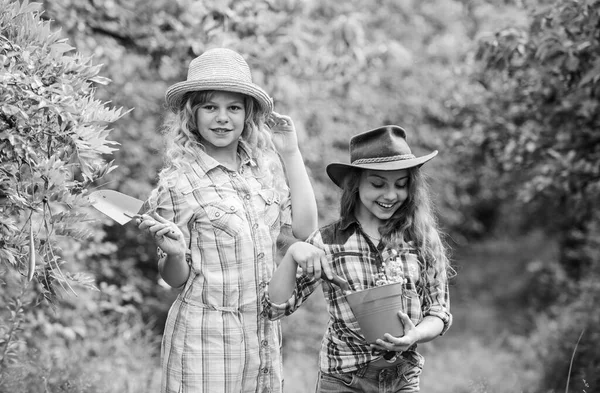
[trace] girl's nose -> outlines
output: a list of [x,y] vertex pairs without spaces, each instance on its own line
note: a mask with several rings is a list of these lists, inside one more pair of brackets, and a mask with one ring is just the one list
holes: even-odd
[[226,123],[229,119],[226,109],[222,109],[218,111],[216,120],[220,123]]
[[390,189],[387,189],[384,195],[385,198],[391,201],[392,200],[394,200],[398,198],[398,193],[392,188],[388,188]]

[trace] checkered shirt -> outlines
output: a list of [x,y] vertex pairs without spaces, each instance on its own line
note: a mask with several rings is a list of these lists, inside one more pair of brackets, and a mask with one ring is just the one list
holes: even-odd
[[275,153],[269,153],[260,161],[251,158],[246,147],[241,143],[239,152],[242,159],[241,169],[237,172],[228,170],[202,151],[189,169],[182,170],[175,185],[169,188],[158,187],[146,203],[163,217],[176,223],[182,231],[189,246],[188,261],[191,267],[189,278],[169,310],[161,347],[162,377],[161,393],[191,392],[196,393],[250,393],[261,392],[278,393],[282,391],[281,329],[279,321],[269,321],[259,302],[274,270],[276,254],[276,240],[281,228],[289,228],[291,224],[291,202],[281,162]]
[[[361,332],[356,319],[340,288],[327,282],[310,278],[299,273],[297,277],[295,290],[289,300],[282,304],[275,304],[270,301],[267,291],[263,300],[270,319],[277,319],[294,312],[322,282],[324,295],[328,305],[329,321],[322,341],[320,355],[320,368],[323,373],[335,373],[352,372],[364,367],[370,362],[381,357],[381,354],[373,353]],[[331,259],[333,271],[348,281],[354,292],[375,286],[375,275],[381,269],[382,263],[394,255],[391,249],[377,248],[364,233],[356,219],[339,221],[318,230],[307,239],[308,242],[324,250]],[[403,308],[415,325],[428,315],[439,317],[444,323],[443,335],[452,323],[446,269],[442,266],[421,271],[424,265],[410,244],[404,248],[396,250],[401,261],[404,277],[408,280],[403,289]]]

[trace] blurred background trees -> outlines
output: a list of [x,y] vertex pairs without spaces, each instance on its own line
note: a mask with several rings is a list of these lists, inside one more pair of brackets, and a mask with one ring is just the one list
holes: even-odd
[[[541,392],[565,390],[568,377],[571,391],[594,391],[600,387],[599,315],[593,311],[600,297],[598,192],[600,177],[598,107],[600,68],[600,1],[373,0],[367,1],[266,0],[262,1],[158,0],[47,0],[36,6],[18,1],[0,0],[0,143],[1,285],[0,361],[0,391],[56,392],[105,391],[142,392],[156,390],[159,342],[164,317],[176,292],[159,284],[153,247],[130,226],[119,226],[90,210],[83,197],[94,188],[110,188],[144,199],[153,187],[162,164],[160,127],[165,111],[162,98],[168,85],[185,78],[189,61],[211,46],[226,46],[245,54],[256,82],[273,95],[276,110],[294,117],[304,157],[314,183],[323,224],[337,218],[338,192],[325,175],[326,163],[347,160],[347,142],[352,135],[385,123],[404,126],[417,153],[440,150],[429,171],[440,217],[452,248],[458,275],[451,287],[455,324],[446,337],[422,346],[428,361],[422,382],[425,391],[485,392]],[[290,392],[312,391],[318,345],[326,318],[319,297],[284,323],[286,384]],[[39,254],[32,286],[27,280],[29,229],[59,218],[78,227],[46,241],[43,230],[33,234],[35,250],[52,247],[64,274],[52,273],[52,259]],[[78,280],[99,290],[75,289],[76,296],[67,288]],[[88,148],[87,164],[75,151],[82,144]],[[55,100],[42,105],[42,88]],[[70,112],[71,123],[62,122]]]

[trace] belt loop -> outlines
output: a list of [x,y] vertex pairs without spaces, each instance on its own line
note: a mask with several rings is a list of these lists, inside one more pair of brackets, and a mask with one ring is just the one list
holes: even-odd
[[402,372],[402,367],[404,367],[404,363],[401,363],[396,365],[396,376],[398,377],[402,377],[403,373]]

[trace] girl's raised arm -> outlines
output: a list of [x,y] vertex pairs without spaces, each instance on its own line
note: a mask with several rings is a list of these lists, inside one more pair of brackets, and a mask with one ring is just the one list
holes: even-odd
[[292,208],[292,230],[295,237],[304,241],[318,226],[317,206],[315,196],[298,144],[297,134],[293,123],[290,117],[273,112],[267,121],[267,126],[271,129],[273,142],[282,159],[290,188]]

